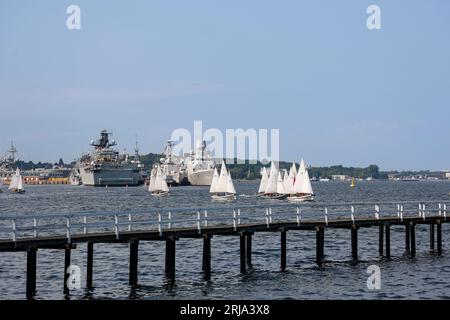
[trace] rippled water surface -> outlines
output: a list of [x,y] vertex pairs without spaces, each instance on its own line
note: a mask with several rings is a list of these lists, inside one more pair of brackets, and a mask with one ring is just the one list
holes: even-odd
[[[356,265],[350,263],[350,235],[348,230],[326,230],[326,262],[323,269],[315,267],[315,234],[310,231],[292,231],[288,233],[288,272],[279,272],[279,233],[257,233],[253,240],[253,268],[245,277],[239,274],[239,238],[215,236],[212,241],[212,277],[210,281],[204,281],[201,271],[202,240],[180,239],[177,243],[176,283],[166,282],[164,275],[164,245],[159,242],[141,242],[139,256],[139,286],[135,288],[128,287],[128,259],[129,253],[127,244],[96,244],[94,260],[94,290],[72,290],[70,299],[294,299],[450,299],[450,255],[446,251],[441,258],[429,252],[428,226],[417,226],[417,256],[414,260],[404,256],[404,231],[402,227],[392,227],[391,236],[392,261],[385,261],[378,256],[378,228],[362,229],[359,233],[359,254],[361,262]],[[98,188],[63,186],[29,186],[25,195],[10,194],[4,189],[0,196],[0,216],[9,214],[58,213],[105,211],[145,211],[156,214],[159,208],[170,208],[224,206],[224,213],[232,206],[259,205],[265,204],[264,200],[254,197],[259,182],[237,182],[236,186],[239,196],[234,204],[215,204],[211,202],[207,187],[175,187],[169,197],[157,199],[150,196],[145,188]],[[358,183],[357,188],[350,189],[347,182],[326,182],[314,183],[318,204],[349,202],[449,201],[450,183],[445,181],[429,182],[397,182],[373,181]],[[38,250],[37,299],[62,299],[64,252],[56,250]],[[23,299],[25,294],[26,253],[8,253],[0,252],[0,299]],[[381,267],[382,273],[382,290],[369,292],[366,285],[367,277],[367,267],[375,264]],[[78,265],[84,273],[86,266],[86,244],[80,244],[72,253],[72,263]],[[450,244],[450,227],[445,224],[443,228],[444,251]]]

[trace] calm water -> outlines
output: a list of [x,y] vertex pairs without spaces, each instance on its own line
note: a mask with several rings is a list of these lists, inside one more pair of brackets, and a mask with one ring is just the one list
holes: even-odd
[[[253,241],[253,270],[246,276],[239,275],[239,239],[235,237],[214,237],[212,244],[212,264],[213,272],[211,282],[203,280],[201,272],[202,240],[182,239],[177,242],[177,279],[175,284],[167,283],[164,277],[164,246],[158,242],[144,242],[140,244],[139,278],[140,286],[133,288],[128,287],[128,246],[124,244],[95,244],[94,289],[89,292],[83,289],[71,291],[71,299],[293,299],[450,299],[450,256],[448,252],[440,258],[428,252],[428,227],[417,226],[417,258],[412,260],[404,256],[404,228],[393,227],[391,233],[393,261],[385,262],[378,257],[378,228],[365,229],[360,232],[359,247],[360,263],[354,266],[350,262],[350,235],[348,230],[326,230],[326,263],[323,269],[315,267],[315,236],[314,232],[298,231],[288,232],[288,272],[279,272],[279,235],[271,233],[257,233]],[[25,195],[13,195],[6,192],[0,194],[0,215],[8,213],[62,213],[73,212],[154,210],[158,208],[195,207],[211,206],[207,188],[195,187],[176,187],[168,198],[153,199],[144,188],[96,188],[65,186],[29,186]],[[358,183],[357,189],[351,190],[346,182],[322,182],[314,184],[318,203],[396,201],[449,201],[450,183],[445,181],[408,183],[371,181]],[[39,250],[38,254],[37,299],[62,299],[64,252],[56,250]],[[24,299],[26,258],[25,253],[0,253],[0,299]],[[239,195],[235,205],[265,204],[264,200],[252,196],[258,188],[258,182],[235,183]],[[382,290],[374,292],[367,289],[367,266],[378,264],[382,271]],[[72,263],[85,270],[86,246],[82,243],[72,253]],[[450,245],[450,232],[444,224],[444,249]]]

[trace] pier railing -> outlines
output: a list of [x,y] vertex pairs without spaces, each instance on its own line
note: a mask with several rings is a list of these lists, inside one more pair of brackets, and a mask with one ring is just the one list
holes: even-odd
[[253,206],[237,206],[227,205],[219,207],[163,209],[155,209],[147,211],[121,212],[98,212],[59,214],[40,214],[4,215],[0,217],[0,241],[16,241],[26,239],[36,239],[52,236],[65,236],[69,243],[74,236],[98,233],[114,233],[117,239],[126,232],[139,231],[158,231],[160,234],[180,228],[198,229],[199,233],[208,228],[229,226],[235,229],[243,225],[258,225],[265,224],[268,228],[275,223],[297,223],[300,227],[302,223],[317,221],[327,224],[331,221],[350,220],[356,221],[369,218],[374,219],[390,218],[397,219],[401,222],[408,217],[419,217],[425,219],[430,216],[442,216],[446,221],[447,217],[447,207],[450,202],[403,202],[365,203],[305,204],[276,204]]

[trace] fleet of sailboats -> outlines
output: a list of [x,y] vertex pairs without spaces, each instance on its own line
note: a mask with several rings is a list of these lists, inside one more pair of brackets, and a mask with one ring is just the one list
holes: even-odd
[[266,199],[275,199],[280,200],[287,199],[292,202],[302,202],[314,200],[314,194],[306,164],[302,158],[300,165],[300,167],[298,171],[295,163],[293,163],[289,171],[284,173],[284,178],[276,163],[272,162],[269,174],[266,168],[263,168],[262,173],[262,177],[258,193],[259,196]]
[[268,172],[265,170],[263,170],[263,178],[262,178],[259,190],[259,197],[266,199],[275,199],[279,200],[286,199],[288,195],[286,194],[284,182],[281,173],[278,168],[277,164],[272,160],[270,171],[267,178],[264,176]]
[[158,165],[156,169],[157,170],[152,170],[149,186],[149,192],[154,196],[162,196],[167,195],[171,192],[166,181],[166,178],[162,171],[161,167]]
[[236,200],[236,192],[232,178],[230,173],[227,169],[224,161],[222,161],[220,176],[218,172],[216,167],[214,171],[212,183],[210,189],[211,196],[213,200],[224,201]]
[[11,192],[18,193],[20,194],[25,192],[23,180],[22,176],[20,172],[19,168],[17,168],[15,173],[12,177],[10,184],[8,188]]

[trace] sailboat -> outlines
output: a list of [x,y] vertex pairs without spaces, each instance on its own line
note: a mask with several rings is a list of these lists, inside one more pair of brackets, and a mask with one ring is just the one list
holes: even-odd
[[302,158],[300,165],[298,175],[293,187],[292,193],[289,195],[288,200],[292,202],[297,202],[314,201],[314,194],[311,183],[308,171],[305,163]]
[[284,177],[284,182],[285,194],[289,194],[288,195],[295,193],[293,191],[293,187],[296,179],[298,175],[297,169],[295,163],[293,163],[288,175],[287,171]]
[[167,184],[165,175],[164,175],[160,166],[158,165],[156,169],[156,173],[152,172],[149,185],[149,190],[153,196],[162,196],[167,195],[171,192]]
[[12,177],[12,179],[8,189],[12,192],[21,194],[25,192],[23,185],[23,179],[20,173],[20,172],[19,168],[17,168],[15,173]]
[[265,167],[263,167],[262,172],[262,176],[259,189],[258,191],[258,195],[260,195],[264,194],[265,190],[266,189],[269,178],[269,177],[268,173]]
[[354,178],[352,178],[352,181],[350,186],[351,188],[355,188],[356,187],[356,183]]
[[273,161],[272,162],[270,172],[266,187],[264,191],[260,196],[265,199],[275,199],[279,200],[286,199],[287,195],[285,192],[283,181],[282,177],[277,167]]
[[212,183],[210,189],[211,196],[213,200],[222,201],[228,201],[236,199],[236,191],[230,174],[227,169],[224,160],[222,163],[220,175],[218,173],[216,168],[214,172]]

